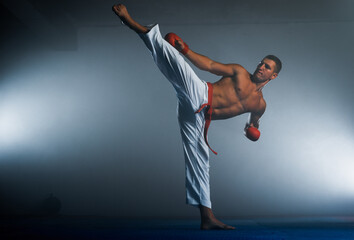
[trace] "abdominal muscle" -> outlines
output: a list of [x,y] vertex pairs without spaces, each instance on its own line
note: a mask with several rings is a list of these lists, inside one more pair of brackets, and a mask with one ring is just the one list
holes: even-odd
[[240,103],[239,101],[238,103],[230,105],[231,106],[225,107],[227,106],[221,107],[222,106],[214,108],[213,109],[212,116],[212,120],[226,119],[231,118],[238,115],[245,113],[244,109]]

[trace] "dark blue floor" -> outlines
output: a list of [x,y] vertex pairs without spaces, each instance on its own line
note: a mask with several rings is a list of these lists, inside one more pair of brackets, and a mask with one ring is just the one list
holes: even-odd
[[0,218],[0,239],[92,239],[189,239],[193,240],[198,239],[354,239],[354,218],[348,217],[293,218],[265,218],[243,219],[224,219],[225,223],[236,226],[238,230],[222,231],[215,230],[211,231],[203,231],[199,230],[199,220],[142,220],[127,220],[111,217],[62,217],[12,217]]

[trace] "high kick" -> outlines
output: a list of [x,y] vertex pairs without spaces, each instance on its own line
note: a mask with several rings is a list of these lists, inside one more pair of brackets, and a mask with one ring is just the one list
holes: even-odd
[[178,101],[178,106],[177,110],[179,125],[183,143],[183,147],[186,167],[186,203],[197,206],[202,205],[211,209],[209,177],[209,150],[204,138],[205,114],[206,109],[196,113],[202,105],[208,103],[208,85],[198,77],[189,65],[180,54],[177,50],[162,38],[158,25],[153,25],[148,33],[139,35],[143,40],[150,51],[156,64],[160,70],[171,83],[175,89]]
[[186,203],[194,206],[199,207],[201,216],[201,229],[236,229],[225,224],[216,219],[211,209],[209,174],[209,147],[206,136],[207,130],[211,120],[212,109],[213,85],[204,81],[199,78],[181,54],[186,54],[188,51],[188,47],[178,36],[171,34],[167,36],[168,42],[162,37],[158,25],[143,26],[133,20],[123,4],[113,5],[113,11],[119,16],[123,23],[136,32],[137,32],[151,53],[154,61],[160,70],[172,85],[175,90],[178,102],[177,109],[178,120],[182,139],[185,162],[186,178]]

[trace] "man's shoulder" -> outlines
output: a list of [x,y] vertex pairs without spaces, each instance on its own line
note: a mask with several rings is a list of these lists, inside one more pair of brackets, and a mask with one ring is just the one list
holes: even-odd
[[248,73],[246,69],[241,65],[239,64],[233,63],[229,65],[233,65],[232,66],[236,71],[241,72],[247,72]]
[[261,92],[261,97],[259,105],[259,110],[260,112],[264,112],[266,108],[266,102],[264,98],[262,93]]
[[[242,65],[238,64],[233,64],[233,68],[235,73],[236,73],[237,76],[242,78],[249,79],[250,75],[250,74]],[[244,77],[241,77],[242,76]]]
[[266,109],[266,103],[264,99],[264,98],[261,97],[261,98],[258,103],[253,106],[253,109],[250,109],[250,111],[251,113],[256,115],[261,116],[263,115]]

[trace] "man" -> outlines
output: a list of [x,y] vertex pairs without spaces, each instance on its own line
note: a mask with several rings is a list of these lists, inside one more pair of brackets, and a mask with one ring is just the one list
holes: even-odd
[[[123,23],[139,34],[152,54],[154,60],[161,71],[175,88],[178,100],[178,116],[186,165],[186,195],[187,203],[199,207],[201,216],[201,229],[236,229],[233,227],[225,224],[216,219],[211,209],[209,178],[209,146],[207,139],[207,130],[211,120],[225,119],[249,112],[250,118],[245,128],[246,136],[255,142],[259,136],[259,120],[267,107],[261,91],[268,82],[277,77],[281,67],[281,61],[276,57],[270,54],[262,60],[252,75],[239,64],[223,64],[214,61],[189,49],[188,45],[173,33],[167,34],[164,40],[161,36],[158,25],[147,27],[141,25],[132,19],[124,5],[120,4],[113,6],[113,10],[119,17]],[[180,53],[181,53],[196,66],[201,69],[222,77],[218,82],[211,84],[200,80]]]

